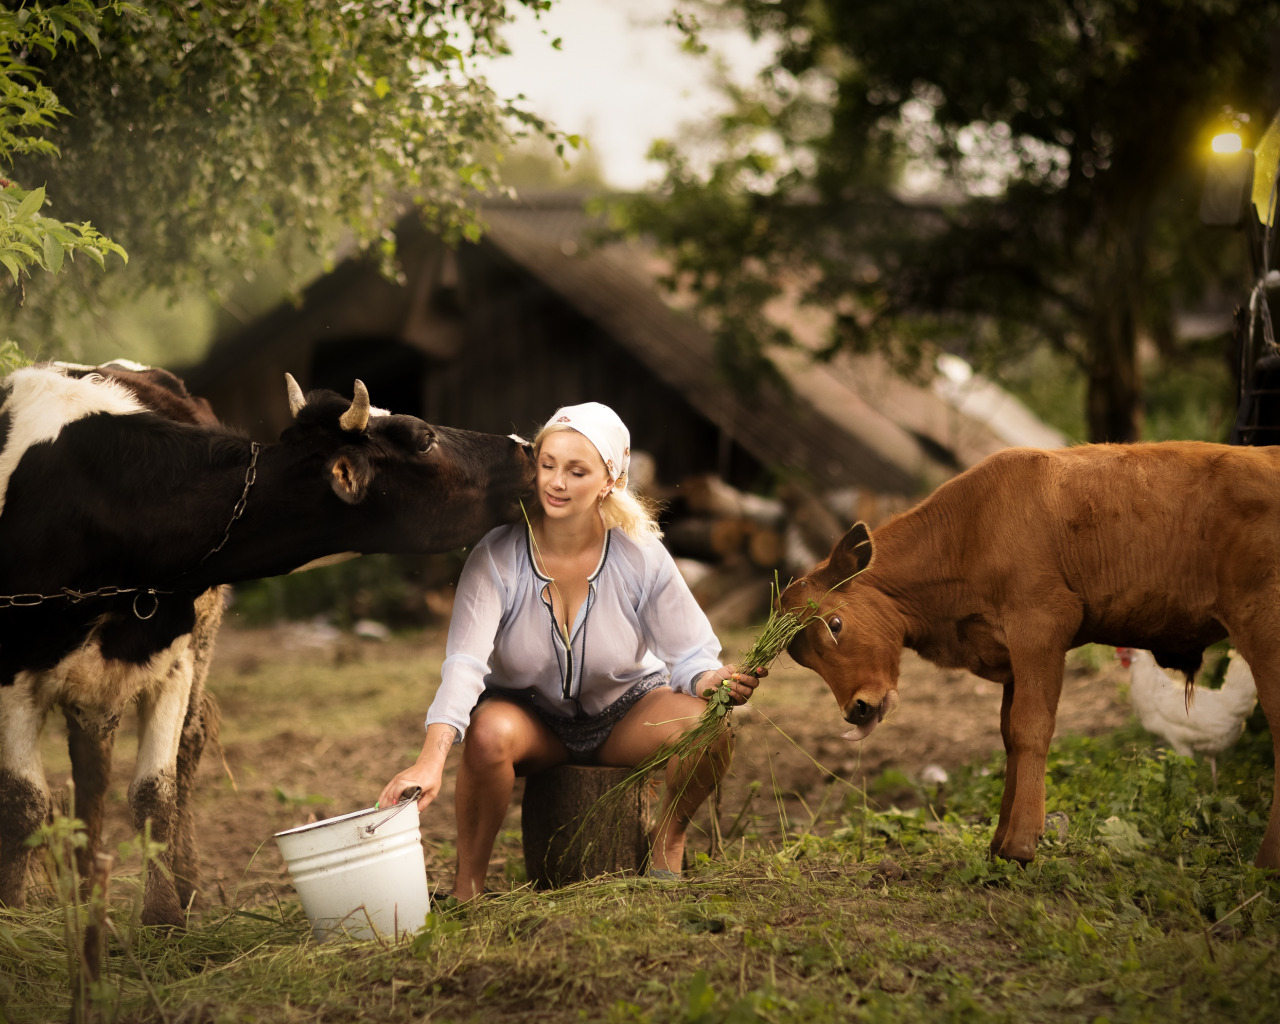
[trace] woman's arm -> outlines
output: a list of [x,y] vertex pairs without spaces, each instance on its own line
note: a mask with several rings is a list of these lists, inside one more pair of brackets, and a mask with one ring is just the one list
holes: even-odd
[[490,536],[473,550],[465,563],[457,586],[446,644],[445,658],[441,668],[441,682],[426,716],[426,725],[445,724],[453,727],[459,740],[465,733],[471,714],[483,690],[500,623],[509,603],[508,582],[503,575],[512,572],[504,554],[496,553]]
[[439,794],[447,755],[454,744],[458,732],[451,726],[443,723],[436,723],[427,727],[425,741],[419,756],[413,765],[397,774],[384,788],[378,800],[378,806],[391,806],[399,802],[402,793],[416,786],[420,789],[417,804],[419,811],[425,810]]
[[666,664],[671,675],[671,688],[701,697],[705,691],[732,674],[732,667],[720,664],[721,644],[703,611],[692,594],[668,552],[659,543],[644,547],[645,576],[636,612],[650,650]]

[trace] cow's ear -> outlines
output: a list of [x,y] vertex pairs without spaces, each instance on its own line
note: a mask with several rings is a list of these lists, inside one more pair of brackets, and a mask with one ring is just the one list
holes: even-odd
[[870,533],[865,523],[859,521],[839,540],[833,548],[830,558],[830,565],[834,568],[841,579],[847,579],[863,571],[871,565],[874,557],[874,551]]
[[357,504],[363,500],[373,476],[371,469],[365,460],[345,454],[337,456],[330,464],[331,486],[338,497],[350,504]]

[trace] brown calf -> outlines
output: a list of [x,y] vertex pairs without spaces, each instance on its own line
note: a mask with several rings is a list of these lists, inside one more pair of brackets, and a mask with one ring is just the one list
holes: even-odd
[[[1006,781],[992,853],[1026,863],[1032,859],[1044,821],[1046,756],[1053,735],[1066,651],[1087,642],[1150,649],[1160,664],[1194,676],[1206,646],[1228,636],[1251,667],[1280,762],[1280,448],[1243,448],[1195,441],[1129,445],[1088,445],[1062,450],[1011,449],[997,453],[942,486],[920,504],[871,533],[859,522],[836,544],[828,558],[782,593],[782,607],[795,610],[817,601],[823,621],[810,624],[790,646],[792,657],[825,678],[852,729],[845,737],[862,740],[896,705],[900,654],[905,645],[940,666],[961,668],[1004,685],[1000,726],[1007,756]],[[1256,862],[1261,867],[1280,868],[1280,773],[1270,819]]]

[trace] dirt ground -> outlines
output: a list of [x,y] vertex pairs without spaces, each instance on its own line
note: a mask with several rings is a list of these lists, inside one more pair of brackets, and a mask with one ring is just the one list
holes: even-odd
[[[291,893],[288,872],[272,837],[279,830],[371,806],[384,782],[412,760],[421,743],[423,714],[429,701],[420,678],[439,669],[443,637],[439,631],[388,640],[362,640],[324,628],[287,626],[271,629],[223,628],[209,686],[224,708],[221,743],[206,750],[199,777],[196,816],[205,896],[211,903],[250,906]],[[904,652],[898,713],[861,744],[846,742],[835,702],[821,680],[783,657],[762,685],[752,705],[734,712],[738,738],[732,771],[719,800],[719,820],[726,831],[740,815],[749,843],[777,844],[789,829],[810,825],[822,832],[838,822],[841,805],[852,791],[839,779],[861,786],[871,782],[879,804],[912,802],[914,789],[902,779],[919,780],[929,765],[948,771],[999,749],[999,687],[961,671],[942,670]],[[1132,714],[1127,695],[1127,671],[1109,659],[1098,669],[1076,656],[1069,660],[1056,733],[1101,733],[1125,723]],[[452,879],[454,754],[440,798],[423,816],[422,828],[431,883],[447,889]],[[490,888],[503,888],[523,878],[519,836],[520,781],[491,866]],[[125,796],[132,767],[131,737],[121,735],[110,797],[107,848],[131,835]],[[45,746],[51,786],[61,784],[57,727],[51,719]],[[709,848],[707,810],[690,850]],[[724,636],[728,650],[744,649],[750,636]],[[306,680],[324,677],[328,691],[313,693]],[[334,712],[317,718],[305,714],[328,701]]]

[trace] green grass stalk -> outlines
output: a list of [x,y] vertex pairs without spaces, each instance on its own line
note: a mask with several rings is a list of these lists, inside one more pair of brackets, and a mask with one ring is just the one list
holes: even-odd
[[[625,808],[635,803],[639,790],[651,783],[656,774],[671,763],[692,765],[713,754],[721,744],[730,723],[734,702],[730,680],[725,681],[702,692],[706,705],[692,726],[657,749],[633,768],[624,780],[604,794],[580,821],[571,825],[577,830],[567,848],[599,852],[599,844],[617,842],[618,830],[601,827],[604,823],[617,821]],[[745,674],[757,674],[768,669],[800,632],[821,618],[816,601],[810,601],[800,612],[782,611],[779,600],[782,589],[775,573],[769,616],[748,648],[738,658],[738,671]],[[663,804],[672,814],[681,792],[667,793]]]

